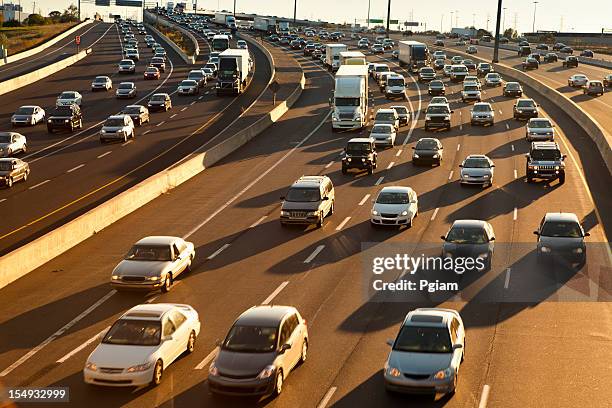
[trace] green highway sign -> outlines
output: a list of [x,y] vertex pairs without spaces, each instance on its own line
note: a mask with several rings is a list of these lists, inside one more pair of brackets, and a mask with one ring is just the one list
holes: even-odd
[[391,20],[388,22],[392,25],[397,25],[399,24],[399,20]]
[[383,20],[381,19],[370,19],[369,22],[375,24],[382,24],[383,22]]

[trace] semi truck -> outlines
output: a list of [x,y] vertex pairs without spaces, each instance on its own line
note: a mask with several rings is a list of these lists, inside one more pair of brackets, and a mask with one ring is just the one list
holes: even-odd
[[214,23],[215,21],[215,23],[226,27],[231,29],[235,29],[236,27],[236,22],[235,18],[232,14],[224,13],[215,13]]
[[348,50],[347,46],[343,44],[326,44],[326,48],[325,59],[324,64],[329,70],[333,72],[337,71],[340,66],[340,53]]
[[399,41],[399,62],[400,66],[406,66],[412,72],[416,72],[418,69],[427,65],[429,61],[429,52],[426,44],[415,41]]
[[217,95],[227,94],[238,95],[242,93],[246,88],[248,84],[248,78],[252,73],[253,67],[253,63],[248,50],[242,49],[227,49],[219,54],[219,65],[217,77],[216,92]]
[[268,33],[272,33],[276,32],[276,18],[260,17],[254,17],[254,22],[253,26],[255,30],[264,32]]
[[366,58],[364,54],[358,51],[341,51],[340,54],[340,66],[347,65],[367,65]]
[[222,52],[226,50],[230,47],[230,41],[229,36],[222,34],[217,34],[213,36],[212,41],[212,51],[217,52]]
[[332,108],[332,131],[339,129],[361,129],[367,125],[368,121],[368,70],[366,65],[342,65],[338,70],[335,77],[335,84],[333,100],[330,99],[330,104]]
[[282,36],[283,35],[287,35],[290,33],[290,29],[289,22],[283,21],[278,23],[278,34]]

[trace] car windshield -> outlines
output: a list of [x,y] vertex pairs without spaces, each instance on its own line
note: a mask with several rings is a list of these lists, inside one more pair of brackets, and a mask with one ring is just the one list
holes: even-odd
[[348,143],[346,149],[345,149],[347,153],[352,154],[358,154],[369,153],[371,150],[370,144],[365,142],[350,142],[352,143]]
[[119,319],[109,330],[102,341],[105,344],[124,345],[147,346],[155,346],[160,344],[161,336],[161,325],[159,321],[143,320]]
[[290,188],[285,199],[286,201],[297,202],[316,202],[320,200],[320,192],[318,188]]
[[475,112],[488,112],[492,111],[492,109],[490,105],[474,105],[473,110]]
[[393,113],[382,112],[378,112],[375,117],[375,121],[395,121],[395,117]]
[[372,133],[382,133],[386,134],[391,133],[391,127],[389,126],[385,126],[375,125],[372,129]]
[[122,110],[122,113],[129,114],[136,114],[140,113],[140,107],[134,106],[135,107],[129,106]]
[[34,113],[34,108],[32,107],[19,107],[15,113],[15,114],[22,115],[30,115]]
[[431,99],[430,103],[433,104],[447,104],[448,102],[446,98],[444,97],[435,97]]
[[274,351],[277,343],[277,328],[273,327],[244,326],[240,325],[234,325],[223,342],[222,348],[229,351],[251,353],[265,353]]
[[490,65],[489,64],[481,63],[480,66],[481,69],[486,69],[490,68]]
[[513,90],[519,90],[520,88],[520,84],[511,82],[506,84],[506,89]]
[[163,95],[153,95],[150,100],[150,101],[157,102],[164,102],[165,100],[165,96]]
[[123,126],[124,124],[124,120],[121,118],[111,118],[106,120],[104,126],[114,127]]
[[74,92],[63,92],[60,96],[59,98],[62,99],[72,99],[76,98],[76,96]]
[[499,78],[499,74],[487,74],[486,78],[489,79],[497,79]]
[[130,60],[126,60],[128,61],[122,61],[121,60],[120,65],[125,66],[129,66],[133,65],[133,62]]
[[381,192],[377,198],[376,203],[383,204],[409,204],[409,197],[408,193],[404,192]]
[[196,85],[197,83],[195,81],[191,80],[183,80],[180,84],[180,86],[187,86],[192,87]]
[[561,154],[558,150],[552,149],[536,149],[531,152],[531,157],[535,160],[541,160],[556,161],[560,159],[561,158]]
[[203,77],[203,73],[201,71],[197,71],[195,72],[190,72],[188,76],[188,78],[198,78],[198,79]]
[[11,143],[11,136],[8,134],[0,134],[0,143]]
[[342,98],[335,98],[335,105],[338,106],[359,106],[360,102],[360,98],[351,98],[346,97]]
[[547,120],[533,120],[531,121],[530,121],[528,126],[531,128],[540,128],[538,129],[544,128],[548,128],[552,127],[551,123]]
[[468,71],[467,67],[463,66],[456,66],[451,68],[454,73],[468,72]]
[[554,222],[550,221],[544,223],[542,227],[541,234],[542,236],[553,237],[558,237],[577,238],[582,237],[582,232],[579,225],[575,222]]
[[406,115],[408,114],[408,110],[406,107],[402,106],[393,106],[392,109],[393,109],[399,114]]
[[463,166],[465,168],[488,168],[491,166],[490,165],[487,159],[481,158],[468,158],[464,161]]
[[430,87],[434,88],[439,87],[443,87],[444,85],[442,81],[439,81],[435,80],[430,83]]
[[155,57],[152,59],[152,63],[162,63],[165,61],[161,58],[159,57]]
[[576,80],[585,80],[586,78],[586,76],[582,75],[575,75],[574,78]]
[[404,86],[404,79],[400,78],[388,78],[387,81],[387,85],[392,86]]
[[418,150],[438,150],[438,145],[436,141],[434,140],[421,140],[417,143],[416,148]]
[[520,107],[533,107],[535,106],[533,101],[531,100],[521,100],[517,102],[517,106]]
[[106,83],[107,81],[108,80],[104,77],[96,77],[94,80],[95,83]]
[[427,110],[427,114],[446,114],[450,113],[449,108],[446,106],[428,106]]
[[393,349],[397,351],[424,353],[452,353],[452,347],[449,333],[447,329],[443,327],[429,327],[407,326],[403,326],[394,344]]
[[421,73],[434,73],[434,70],[431,68],[422,68],[421,71]]
[[375,67],[375,71],[378,72],[387,72],[389,70],[387,65],[379,65]]
[[125,258],[126,260],[141,261],[170,261],[171,257],[170,246],[166,245],[134,245],[127,254]]
[[468,86],[464,86],[464,91],[478,91],[478,86],[476,85],[466,85]]
[[158,69],[154,67],[150,67],[146,69],[146,72],[149,73],[157,73],[158,71]]
[[458,244],[483,244],[487,242],[486,234],[484,229],[476,227],[471,228],[457,227],[453,227],[449,232],[446,238],[446,241]]
[[131,89],[135,86],[131,83],[121,83],[120,85],[119,83],[118,89]]

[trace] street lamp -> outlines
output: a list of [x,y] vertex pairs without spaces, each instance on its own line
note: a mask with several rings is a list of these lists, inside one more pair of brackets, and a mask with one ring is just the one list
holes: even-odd
[[535,1],[533,2],[534,6],[533,23],[532,28],[532,32],[535,33],[535,28],[536,14],[536,10],[538,2],[539,1]]
[[444,14],[441,15],[441,20],[440,31],[442,34],[443,30],[443,22]]
[[453,24],[453,13],[455,12],[451,11],[450,14],[450,26],[452,32]]
[[496,16],[495,40],[494,47],[494,51],[493,56],[492,63],[496,63],[499,62],[498,58],[499,52],[499,48],[500,26],[501,18],[502,4],[502,0],[498,0],[498,6]]
[[502,33],[506,31],[504,31],[505,29],[505,16],[507,8],[505,6],[503,9],[503,20],[501,29]]
[[367,27],[369,30],[370,16],[370,12],[371,0],[368,0],[368,4],[367,21]]

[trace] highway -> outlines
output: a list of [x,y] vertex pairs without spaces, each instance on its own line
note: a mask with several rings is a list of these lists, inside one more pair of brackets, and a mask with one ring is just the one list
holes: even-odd
[[[106,24],[106,33],[94,47],[93,54],[56,74],[9,94],[7,101],[0,109],[0,130],[10,130],[10,116],[20,105],[37,104],[50,112],[57,96],[64,90],[77,90],[83,94],[83,129],[71,134],[63,132],[48,134],[44,123],[32,128],[14,129],[28,137],[28,153],[21,157],[31,165],[31,175],[26,183],[17,183],[13,188],[0,190],[0,211],[8,216],[0,229],[0,253],[5,253],[72,219],[111,197],[169,166],[196,149],[230,123],[257,98],[267,84],[271,71],[265,56],[255,47],[251,47],[256,68],[251,84],[243,95],[236,97],[216,97],[212,84],[207,85],[198,96],[177,96],[176,91],[177,84],[186,77],[190,69],[174,52],[168,49],[167,67],[160,80],[144,80],[142,74],[152,55],[140,36],[140,60],[137,64],[136,74],[118,74],[116,65],[121,58],[121,40],[117,26]],[[136,129],[136,139],[123,144],[100,144],[98,132],[104,120],[109,116],[120,111],[124,105],[139,103],[145,105],[151,94],[156,92],[166,92],[172,95],[173,109],[167,112],[151,113],[151,122]],[[114,90],[107,92],[91,92],[90,84],[95,75],[109,75],[113,81],[114,88],[122,81],[134,81],[139,93],[135,99],[120,101],[115,98]],[[209,48],[200,37],[201,59],[195,67],[202,67]]]
[[[403,127],[394,147],[379,152],[379,166],[373,175],[342,175],[339,154],[348,139],[368,132],[332,133],[328,102],[334,81],[327,71],[299,52],[295,53],[308,79],[300,100],[276,124],[225,160],[0,291],[5,306],[0,311],[0,378],[10,386],[70,386],[70,407],[211,407],[256,406],[279,407],[545,407],[608,406],[611,384],[605,352],[609,342],[612,284],[609,278],[608,245],[612,206],[603,175],[608,174],[589,138],[561,111],[527,90],[542,106],[543,114],[557,123],[562,150],[568,154],[566,183],[526,183],[524,175],[524,123],[512,119],[513,99],[502,97],[500,88],[486,90],[484,97],[497,110],[494,127],[474,127],[469,124],[470,105],[460,102],[460,85],[446,84],[454,118],[450,132],[424,132],[422,112],[429,100],[425,86],[409,77],[408,102],[388,101],[370,79],[373,109],[405,102],[412,112],[412,123]],[[211,397],[206,385],[207,367],[214,356],[216,340],[223,338],[235,318],[250,306],[263,303],[294,305],[307,320],[310,337],[308,360],[287,378],[282,396],[260,402]],[[136,389],[110,389],[87,387],[83,382],[81,368],[101,333],[125,310],[144,301],[188,303],[199,312],[203,327],[194,352],[174,363],[165,373],[161,386]],[[464,276],[462,292],[408,302],[387,302],[363,296],[369,276],[363,269],[361,252],[363,243],[440,245],[440,237],[455,219],[480,218],[492,223],[497,237],[492,271]],[[381,370],[389,349],[384,340],[394,338],[406,312],[423,305],[458,309],[466,325],[466,355],[455,396],[436,399],[386,394]],[[119,294],[109,288],[110,272],[133,243],[146,235],[177,235],[195,243],[196,257],[191,274],[183,276],[168,294]],[[535,264],[533,231],[545,213],[552,211],[575,212],[590,235],[589,263],[579,271],[543,270]],[[336,210],[321,229],[283,228],[278,223],[279,199],[294,180],[305,174],[327,174],[336,186]],[[419,195],[419,216],[410,230],[374,229],[369,225],[370,201],[382,187],[400,184],[412,187]],[[496,162],[495,183],[488,189],[459,187],[459,163],[471,153],[485,153]],[[420,137],[439,137],[445,147],[445,158],[440,167],[413,167],[410,149]]]

